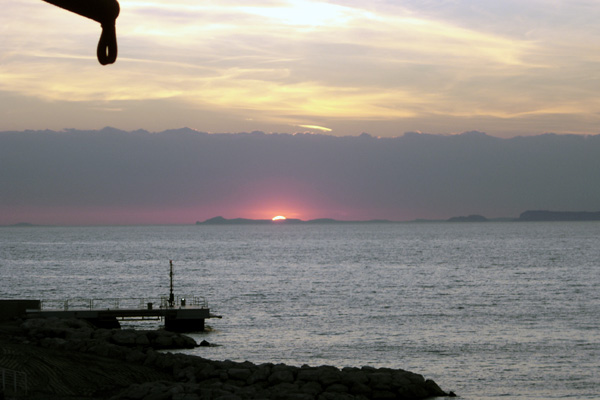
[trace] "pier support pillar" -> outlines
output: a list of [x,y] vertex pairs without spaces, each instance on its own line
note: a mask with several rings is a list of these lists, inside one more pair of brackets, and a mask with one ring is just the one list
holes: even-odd
[[104,317],[90,318],[82,318],[89,322],[98,328],[105,329],[120,329],[121,327],[119,322],[116,317],[102,316]]
[[200,332],[204,331],[205,327],[204,318],[194,319],[183,319],[175,317],[165,316],[165,329],[169,331],[178,332]]

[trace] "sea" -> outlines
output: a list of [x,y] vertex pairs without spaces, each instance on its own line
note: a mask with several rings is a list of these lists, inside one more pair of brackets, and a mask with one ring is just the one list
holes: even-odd
[[[54,227],[0,227],[0,299],[37,299],[52,301],[71,299],[156,298],[170,294],[169,260],[173,260],[174,294],[206,297],[212,313],[223,317],[209,320],[207,332],[191,334],[198,341],[205,340],[213,345],[186,351],[209,359],[302,365],[365,366],[399,368],[422,374],[463,399],[600,399],[600,222],[486,222],[478,223],[385,223],[151,226]],[[138,324],[161,324],[158,320]]]

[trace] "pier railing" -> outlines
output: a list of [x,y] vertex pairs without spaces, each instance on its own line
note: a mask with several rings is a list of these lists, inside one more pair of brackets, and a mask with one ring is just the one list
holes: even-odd
[[1,382],[2,393],[6,395],[16,395],[23,394],[27,395],[28,389],[27,374],[23,372],[8,369],[0,368]]
[[[112,310],[125,309],[150,309],[153,307],[170,308],[169,299],[163,296],[159,299],[155,298],[99,298],[93,299],[79,298],[75,298],[63,300],[41,300],[41,310],[61,310],[65,311],[74,310],[89,310],[108,309]],[[205,298],[200,296],[177,296],[174,300],[173,307],[180,308],[180,307],[193,308],[208,308],[208,304]]]
[[[208,308],[208,303],[204,297],[196,296],[175,296],[173,307],[179,307],[202,308]],[[169,308],[170,306],[169,301],[169,297],[161,297],[160,308]]]

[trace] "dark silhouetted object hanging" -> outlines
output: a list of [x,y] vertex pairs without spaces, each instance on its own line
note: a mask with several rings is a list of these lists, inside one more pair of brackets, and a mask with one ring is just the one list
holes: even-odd
[[103,65],[111,64],[115,62],[117,57],[116,20],[120,11],[119,3],[115,0],[43,0],[49,3],[91,19],[100,23],[102,27],[102,31],[98,45],[97,52],[98,61]]

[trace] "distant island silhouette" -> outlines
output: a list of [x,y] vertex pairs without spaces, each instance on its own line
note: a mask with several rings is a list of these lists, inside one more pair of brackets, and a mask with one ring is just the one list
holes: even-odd
[[288,218],[283,220],[279,220],[275,221],[270,219],[249,219],[243,218],[227,219],[221,216],[219,216],[207,220],[203,222],[197,221],[195,225],[237,225],[260,224],[269,224],[273,225],[290,224],[330,224],[353,223],[392,223],[395,221],[377,219],[362,221],[345,221],[326,218],[313,219],[304,221],[304,220]]
[[490,221],[490,220],[483,216],[479,215],[471,215],[467,216],[459,216],[450,218],[446,221],[451,222],[485,222]]
[[[430,223],[449,222],[454,223],[491,222],[534,222],[553,221],[557,222],[596,221],[600,221],[600,211],[595,212],[585,211],[559,211],[537,210],[527,210],[519,215],[517,218],[511,217],[488,218],[484,216],[476,214],[465,216],[457,216],[446,219],[419,219],[400,221],[396,221],[384,219],[358,220],[338,220],[330,218],[320,218],[308,220],[289,218],[281,220],[237,218],[231,219],[227,219],[221,216],[213,217],[202,222],[198,220],[195,225],[277,225],[286,224],[284,225],[316,224],[386,224],[409,223]],[[53,225],[39,225],[27,222],[21,222],[9,225],[0,225],[0,227],[28,227],[51,226]]]
[[578,212],[560,211],[534,210],[528,210],[519,215],[518,221],[600,221],[600,212],[596,212],[576,211]]
[[339,220],[328,218],[321,218],[309,220],[304,220],[288,218],[284,220],[258,219],[237,218],[231,219],[227,219],[221,216],[208,219],[203,222],[197,221],[195,225],[252,225],[263,224],[267,225],[296,224],[339,224],[360,223],[364,224],[385,223],[384,224],[414,222],[420,223],[437,222],[523,222],[546,221],[600,221],[600,212],[594,212],[580,211],[576,212],[566,211],[528,210],[520,214],[519,218],[487,218],[484,216],[476,214],[465,216],[457,216],[446,219],[417,219],[410,221],[395,221],[383,219],[361,220]]

